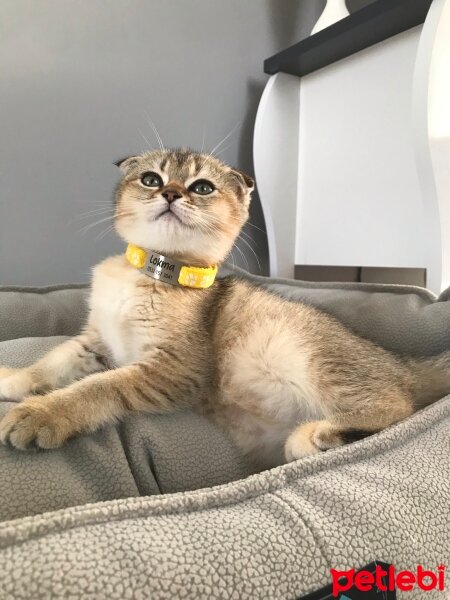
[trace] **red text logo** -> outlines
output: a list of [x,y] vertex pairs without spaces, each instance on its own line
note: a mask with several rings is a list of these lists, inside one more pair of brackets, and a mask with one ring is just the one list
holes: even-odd
[[439,565],[436,571],[426,570],[420,565],[413,571],[404,570],[396,572],[395,567],[390,565],[386,570],[380,565],[376,565],[375,572],[365,571],[366,570],[357,571],[353,569],[346,571],[339,571],[331,568],[332,584],[332,592],[334,597],[338,596],[340,592],[344,592],[349,590],[353,587],[361,591],[369,591],[373,590],[388,591],[392,591],[396,589],[403,591],[410,591],[417,588],[423,591],[428,591],[435,590],[444,591],[445,587],[445,565]]

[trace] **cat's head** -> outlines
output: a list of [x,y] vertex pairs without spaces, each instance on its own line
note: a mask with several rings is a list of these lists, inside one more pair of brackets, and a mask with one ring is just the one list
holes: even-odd
[[255,184],[250,177],[235,169],[231,168],[212,156],[183,149],[154,151],[127,158],[117,163],[125,175],[117,187],[115,229],[126,242],[202,266],[219,263],[226,258],[248,216],[251,193]]

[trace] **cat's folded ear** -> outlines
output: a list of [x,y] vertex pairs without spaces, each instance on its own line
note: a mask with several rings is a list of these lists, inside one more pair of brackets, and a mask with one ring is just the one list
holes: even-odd
[[231,170],[231,174],[234,180],[235,184],[236,193],[238,198],[247,209],[251,201],[251,194],[254,188],[255,183],[253,179],[248,175],[242,171],[234,168]]
[[255,183],[254,179],[239,169],[233,169],[232,171],[234,176],[239,182],[242,186],[245,189],[249,192],[252,192],[255,188]]
[[136,167],[139,161],[139,157],[135,156],[129,156],[131,157],[126,157],[114,162],[113,164],[121,169],[123,173],[128,173],[132,168]]
[[232,169],[231,172],[235,181],[237,184],[237,190],[238,196],[242,199],[247,206],[250,202],[251,194],[255,188],[255,183],[251,177],[239,169]]

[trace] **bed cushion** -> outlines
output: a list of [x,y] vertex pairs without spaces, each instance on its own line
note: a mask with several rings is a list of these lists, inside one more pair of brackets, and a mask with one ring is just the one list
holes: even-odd
[[[225,265],[220,272],[220,278],[232,274],[250,281],[284,297],[309,303],[335,316],[355,332],[395,352],[413,355],[433,355],[450,347],[450,287],[437,298],[431,291],[419,287],[383,284],[345,283],[316,283],[261,277],[250,274],[241,269]],[[37,336],[74,335],[79,332],[87,316],[87,287],[81,284],[70,286],[52,286],[41,288],[0,287],[0,340]]]
[[[449,564],[450,518],[450,398],[446,398],[404,422],[367,439],[325,454],[307,458],[224,486],[170,495],[123,499],[72,508],[0,524],[1,588],[5,598],[61,599],[69,596],[74,600],[93,598],[97,600],[199,598],[252,600],[256,598],[293,599],[330,582],[330,568],[345,569],[362,566],[376,559],[392,563],[398,569],[415,570],[418,563],[435,571],[439,563]],[[423,598],[423,592],[415,590],[403,596],[411,600]],[[441,593],[430,594],[426,597],[440,599]]]
[[[122,424],[72,441],[63,450],[25,454],[0,448],[0,509],[7,520],[0,524],[1,588],[7,598],[64,598],[70,590],[70,598],[256,598],[294,598],[330,582],[330,568],[347,569],[380,559],[399,568],[414,569],[419,563],[432,569],[450,560],[450,396],[385,431],[345,447],[251,476],[252,469],[214,426],[189,412],[161,417],[134,415]],[[389,349],[405,354],[432,355],[450,347],[450,308],[447,291],[438,298],[426,290],[405,286],[354,284],[313,284],[255,277],[238,270],[238,275],[281,295],[311,303],[340,318],[349,328]],[[71,335],[78,330],[86,315],[85,289],[38,291],[0,290],[0,332],[4,339],[48,335]],[[27,362],[58,338],[5,341],[0,346],[0,362]],[[408,599],[421,598],[417,592],[409,592]]]
[[0,286],[0,341],[29,337],[52,336],[72,336],[79,332],[86,318],[87,312],[87,286],[83,284],[76,284],[72,285],[50,286],[40,288],[11,286]]

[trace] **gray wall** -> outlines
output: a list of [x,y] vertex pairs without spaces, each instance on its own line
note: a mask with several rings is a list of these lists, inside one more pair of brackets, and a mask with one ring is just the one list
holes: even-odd
[[[155,123],[167,147],[185,145],[210,149],[237,125],[234,134],[223,144],[221,159],[252,172],[252,132],[257,105],[267,77],[262,73],[262,60],[307,35],[324,4],[320,0],[87,0],[2,0],[0,7],[2,34],[0,41],[0,109],[2,128],[0,175],[0,284],[37,285],[88,280],[91,267],[106,255],[123,250],[123,245],[108,228],[110,220],[83,231],[83,227],[106,215],[86,217],[85,213],[107,205],[118,176],[113,160],[140,151],[157,142],[146,115]],[[249,225],[246,231],[254,239],[251,244],[260,261],[263,274],[267,268],[267,247],[264,233]],[[252,271],[260,272],[255,256],[243,242],[238,243]],[[264,229],[259,201],[254,202],[251,223]],[[234,250],[235,263],[246,266],[238,251]]]

